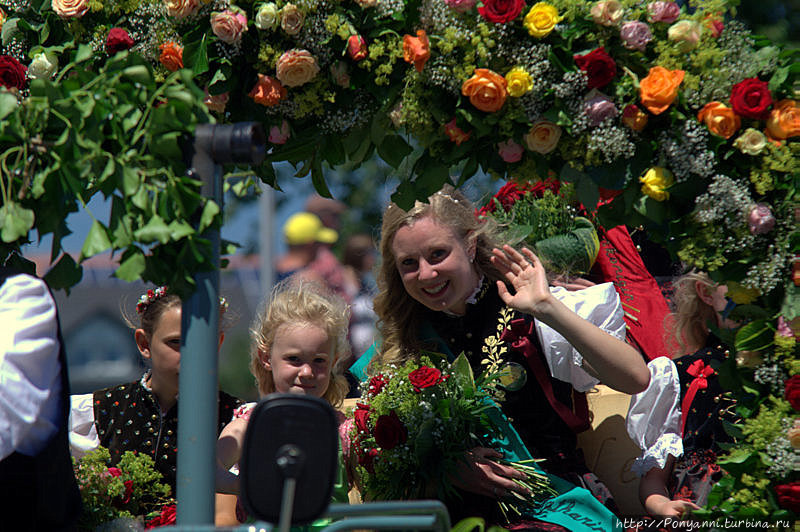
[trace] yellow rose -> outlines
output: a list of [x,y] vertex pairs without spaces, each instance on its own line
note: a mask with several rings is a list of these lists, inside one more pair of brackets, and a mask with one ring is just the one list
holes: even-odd
[[531,35],[537,38],[543,38],[553,31],[555,25],[561,20],[555,7],[545,2],[538,2],[531,8],[524,18],[523,24],[528,30]]
[[319,71],[319,67],[313,55],[306,50],[292,49],[282,54],[277,63],[276,68],[276,78],[284,85],[290,87],[295,87],[306,83],[313,79]]
[[733,145],[743,153],[754,156],[760,154],[766,145],[767,141],[766,135],[759,131],[753,128],[748,128],[734,141]]
[[54,12],[61,17],[68,18],[78,18],[83,16],[88,10],[88,0],[52,0],[51,5]]
[[547,120],[541,119],[535,122],[528,133],[524,136],[524,140],[529,150],[542,154],[546,154],[554,150],[558,142],[562,132],[561,128],[557,125]]
[[508,94],[513,97],[518,97],[522,96],[533,88],[533,82],[529,73],[523,67],[514,67],[505,76]]
[[666,189],[670,187],[675,182],[672,173],[667,169],[660,167],[652,167],[639,179],[642,185],[641,189],[642,193],[657,201],[663,201],[669,198],[669,194]]
[[177,18],[184,18],[196,12],[199,8],[199,4],[197,0],[165,0],[165,7],[168,15]]

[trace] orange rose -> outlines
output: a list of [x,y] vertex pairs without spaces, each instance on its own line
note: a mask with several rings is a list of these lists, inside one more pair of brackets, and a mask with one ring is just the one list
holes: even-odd
[[472,104],[481,111],[490,112],[495,112],[503,107],[507,94],[506,83],[505,78],[487,69],[477,68],[474,72],[473,76],[462,84],[462,95],[469,97]]
[[800,136],[800,107],[796,100],[784,99],[775,104],[767,119],[767,131],[772,138],[779,140],[783,140],[792,137]]
[[701,109],[697,117],[699,121],[704,122],[712,133],[718,136],[728,139],[741,127],[741,119],[732,109],[719,102],[710,102]]
[[404,60],[408,63],[413,64],[417,71],[421,72],[425,64],[430,57],[430,50],[429,41],[426,32],[423,29],[417,30],[417,38],[410,35],[405,35],[403,39],[403,44]]
[[159,57],[159,60],[164,67],[173,72],[183,68],[183,61],[182,59],[183,47],[176,43],[171,41],[167,41],[159,46],[161,53]]
[[279,81],[269,76],[259,73],[258,78],[256,83],[248,95],[257,103],[266,106],[274,106],[287,96],[287,90]]
[[643,105],[652,113],[657,115],[662,113],[670,106],[677,96],[678,88],[683,80],[684,76],[684,71],[680,70],[669,70],[660,66],[656,66],[651,68],[647,76],[640,81],[640,99]]

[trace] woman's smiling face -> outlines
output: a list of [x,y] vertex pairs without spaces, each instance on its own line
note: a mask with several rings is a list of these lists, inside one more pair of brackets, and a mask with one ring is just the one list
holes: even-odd
[[466,310],[466,300],[474,291],[478,283],[478,275],[473,266],[474,249],[468,249],[465,243],[448,227],[427,216],[399,229],[395,234],[392,245],[396,266],[408,295],[428,308],[438,311],[446,311],[456,314],[464,314]]

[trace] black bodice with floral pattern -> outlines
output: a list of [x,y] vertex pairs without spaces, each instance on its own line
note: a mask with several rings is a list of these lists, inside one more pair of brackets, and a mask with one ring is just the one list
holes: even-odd
[[[109,449],[111,457],[111,465],[116,465],[124,452],[129,450],[148,454],[153,458],[156,468],[164,477],[164,481],[170,485],[174,496],[176,481],[177,425],[178,403],[162,416],[160,407],[154,394],[143,386],[140,380],[130,383],[95,391],[93,395],[93,404],[95,424],[101,445]],[[218,427],[217,435],[232,418],[234,409],[241,404],[240,400],[220,390],[219,395]]]
[[[512,310],[506,307],[492,284],[485,282],[476,302],[468,305],[466,314],[461,317],[427,309],[424,321],[430,323],[439,340],[444,342],[452,355],[456,356],[463,352],[469,360],[475,375],[480,375],[493,363],[500,365],[506,362],[517,362],[527,371],[526,385],[518,391],[506,391],[504,400],[499,402],[502,409],[520,435],[524,443],[535,457],[550,459],[541,466],[559,475],[562,468],[555,463],[566,459],[570,468],[584,469],[583,460],[576,453],[576,435],[550,406],[525,357],[500,338],[503,332],[513,320],[523,318],[530,324],[532,317]],[[554,395],[559,401],[571,408],[573,387],[569,384],[554,378],[547,373],[547,377],[551,383]],[[535,331],[529,336],[544,367],[548,368]]]

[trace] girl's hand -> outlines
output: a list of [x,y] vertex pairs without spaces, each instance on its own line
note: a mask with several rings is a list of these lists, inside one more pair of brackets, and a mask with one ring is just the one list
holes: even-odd
[[491,260],[514,289],[515,293],[511,294],[504,282],[498,281],[497,285],[499,294],[504,303],[514,309],[535,316],[550,300],[551,296],[545,270],[537,256],[527,248],[522,248],[522,255],[509,245],[504,245],[502,250],[495,248]]
[[692,510],[700,510],[700,507],[690,501],[680,500],[666,500],[649,501],[652,503],[646,505],[648,513],[652,516],[665,517],[680,517]]
[[510,467],[497,463],[493,459],[503,458],[500,453],[490,448],[476,447],[466,453],[466,460],[461,462],[457,471],[452,475],[450,479],[454,486],[466,491],[496,499],[502,499],[513,491],[525,496],[531,495],[529,491],[516,483],[513,479],[517,478],[521,480],[526,479],[525,474]]

